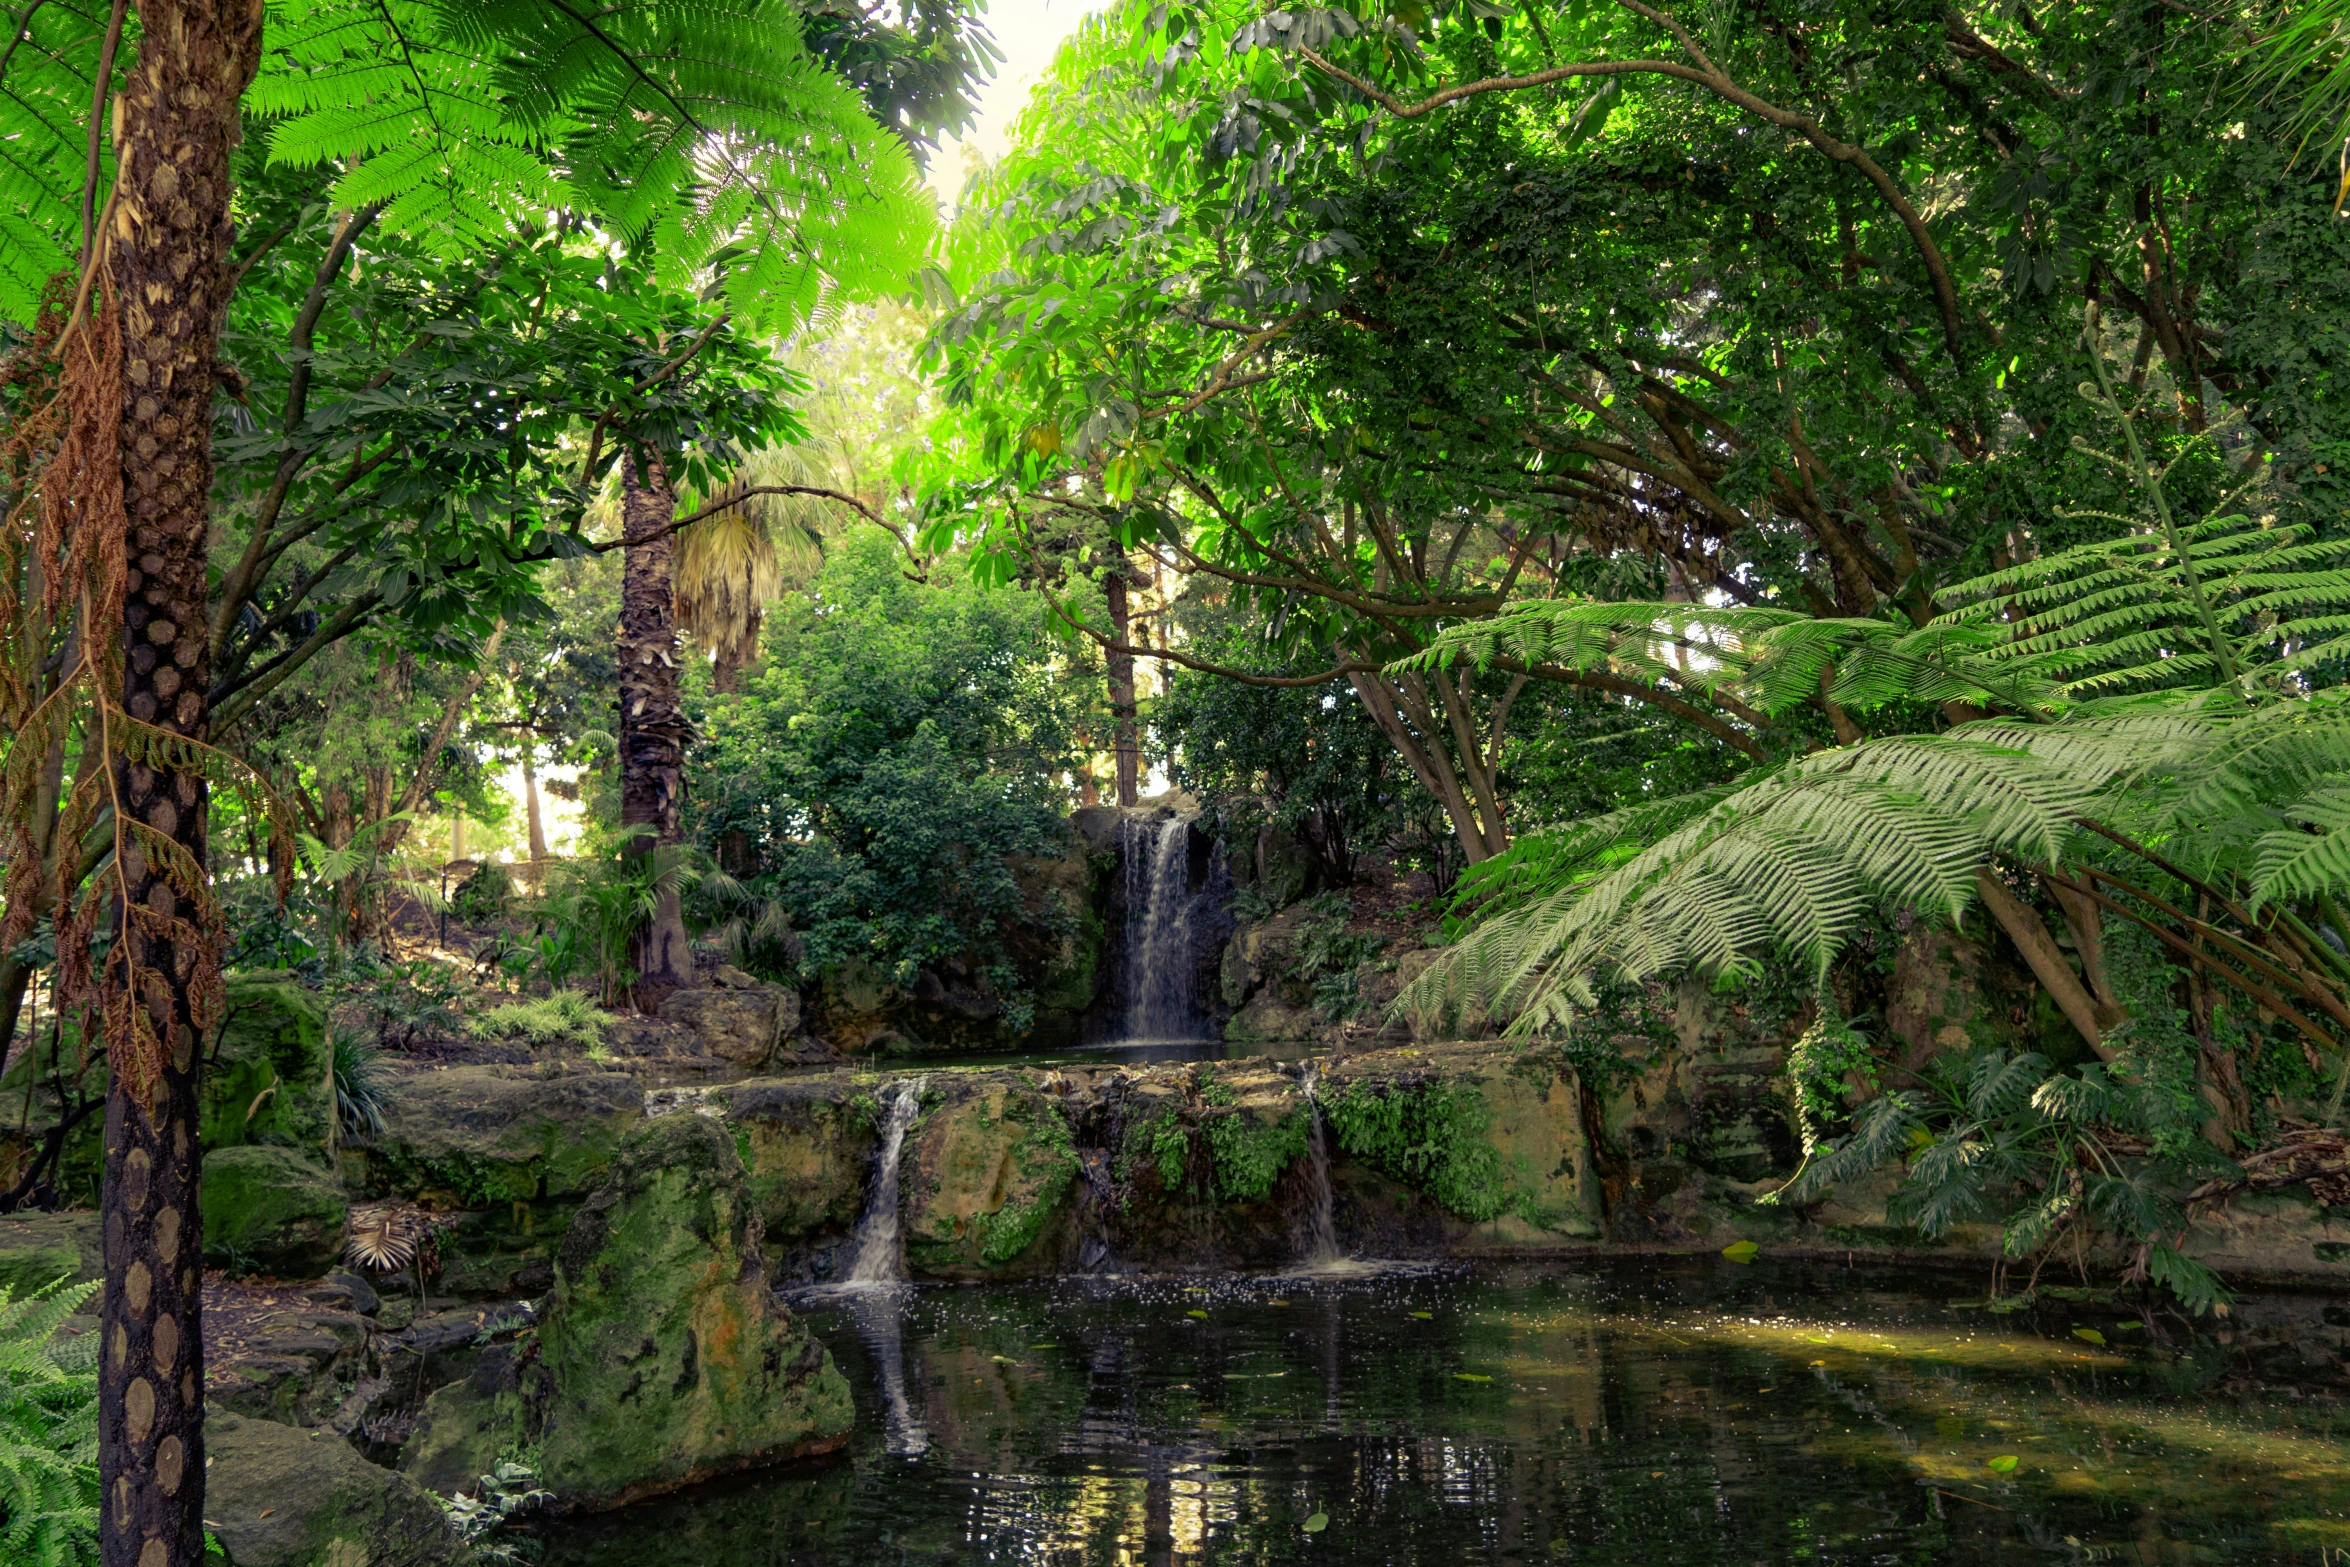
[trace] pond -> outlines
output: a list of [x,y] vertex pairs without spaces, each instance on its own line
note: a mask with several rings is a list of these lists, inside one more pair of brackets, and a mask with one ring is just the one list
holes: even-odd
[[544,1530],[547,1567],[1037,1563],[1073,1567],[1197,1564],[1658,1564],[2131,1562],[2324,1563],[2350,1549],[2350,1422],[2334,1395],[2350,1314],[2308,1296],[2243,1302],[2235,1319],[2202,1328],[2087,1301],[2001,1317],[1966,1278],[1714,1260],[1581,1267],[1373,1268],[1351,1273],[1201,1280],[1070,1279],[1036,1286],[935,1287],[802,1302],[858,1392],[859,1432],[843,1455]]

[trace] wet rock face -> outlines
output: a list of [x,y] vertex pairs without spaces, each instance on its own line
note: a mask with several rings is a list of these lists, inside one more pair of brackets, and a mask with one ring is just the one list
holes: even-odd
[[902,1175],[905,1258],[914,1271],[941,1277],[978,1277],[1055,1269],[1059,1260],[1055,1239],[1080,1165],[1068,1123],[1052,1097],[1024,1085],[1007,1073],[960,1092],[925,1118],[907,1144]]
[[332,1434],[216,1411],[206,1418],[206,1518],[238,1567],[446,1567],[473,1562],[473,1553],[447,1524],[436,1499],[408,1478],[366,1462],[346,1441]]
[[827,1078],[776,1078],[730,1085],[715,1092],[743,1161],[749,1197],[771,1242],[826,1232],[846,1232],[858,1219],[877,1141],[872,1112]]
[[322,1166],[284,1147],[241,1146],[207,1151],[202,1167],[201,1196],[206,1257],[233,1272],[256,1272],[295,1280],[321,1277],[340,1257],[349,1220],[349,1202],[339,1182]]
[[491,1365],[433,1396],[404,1467],[440,1482],[480,1470],[505,1445],[537,1446],[541,1482],[565,1509],[613,1507],[723,1472],[839,1446],[852,1422],[850,1391],[824,1350],[776,1300],[763,1251],[761,1227],[732,1135],[716,1118],[685,1112],[650,1121],[628,1138],[603,1185],[583,1205],[564,1240],[537,1331],[508,1375]]

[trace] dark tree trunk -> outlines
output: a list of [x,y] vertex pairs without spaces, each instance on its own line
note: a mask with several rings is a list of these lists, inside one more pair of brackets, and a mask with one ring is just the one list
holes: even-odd
[[[253,0],[142,0],[139,55],[118,102],[119,187],[107,273],[121,324],[123,501],[128,525],[123,702],[131,717],[192,738],[204,734],[209,669],[206,590],[210,433],[218,327],[227,306],[231,152],[239,130],[238,102],[258,63],[262,7]],[[198,1122],[199,1021],[217,958],[198,936],[169,939],[163,927],[127,921],[120,940],[139,979],[128,1000],[151,1022],[161,1046],[151,1091],[115,1071],[106,1104],[103,1209],[105,1278],[99,1370],[102,1556],[107,1567],[197,1567],[205,1551]],[[208,806],[203,774],[122,761],[116,779],[122,810],[204,866]],[[171,885],[162,856],[132,848],[121,860],[130,905],[164,918],[193,916],[185,890]],[[119,1067],[124,1041],[109,1038]]]
[[[619,640],[621,817],[626,853],[638,858],[679,841],[683,751],[688,725],[680,708],[670,535],[625,545]],[[694,970],[677,893],[673,884],[660,894],[655,912],[637,941],[638,998],[641,1005],[693,982]],[[623,537],[632,540],[655,533],[674,519],[674,496],[664,466],[656,459],[648,470],[632,457],[624,493]]]
[[[1134,657],[1129,653],[1111,652],[1107,658],[1107,677],[1112,709],[1117,804],[1130,807],[1137,803],[1140,772],[1140,761]],[[1105,594],[1116,643],[1131,646],[1131,622],[1128,580],[1123,559],[1114,559],[1105,584]]]

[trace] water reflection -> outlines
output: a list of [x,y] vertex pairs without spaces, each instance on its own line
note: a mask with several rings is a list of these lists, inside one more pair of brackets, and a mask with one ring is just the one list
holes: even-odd
[[[1093,1279],[1029,1288],[924,1289],[806,1306],[859,1392],[860,1433],[849,1456],[550,1530],[547,1566],[1028,1562],[1046,1567],[1569,1562],[1656,1564],[2076,1561],[2313,1563],[2350,1545],[2350,1445],[2336,1435],[2333,1397],[2349,1332],[2324,1320],[2325,1303],[2289,1297],[2247,1304],[2222,1341],[2085,1302],[2030,1323],[1988,1316],[1961,1286],[1917,1288],[1840,1270],[1814,1280],[1766,1266],[1663,1271],[1629,1266],[1609,1271],[1420,1271],[1351,1279],[1304,1276],[1210,1283]],[[2240,1391],[2253,1381],[2296,1386],[2295,1399]]]

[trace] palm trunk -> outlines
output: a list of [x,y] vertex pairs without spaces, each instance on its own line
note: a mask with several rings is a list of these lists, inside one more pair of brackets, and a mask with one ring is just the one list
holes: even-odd
[[[632,859],[650,856],[657,848],[679,842],[683,751],[688,726],[680,707],[670,537],[665,535],[625,547],[619,641],[621,808],[624,850]],[[677,893],[673,885],[661,892],[651,919],[637,939],[633,963],[639,974],[640,1003],[693,982],[694,969]],[[664,466],[656,460],[647,467],[631,457],[624,496],[623,537],[632,540],[656,533],[674,518],[674,498]]]
[[[210,669],[206,606],[212,411],[218,327],[227,305],[231,153],[239,131],[238,102],[259,61],[262,8],[250,0],[142,0],[140,50],[115,111],[120,167],[106,273],[120,318],[121,461],[129,556],[124,607],[124,708],[132,718],[190,738],[204,735]],[[107,1016],[113,1072],[106,1106],[103,1206],[105,1284],[99,1364],[102,1558],[107,1567],[198,1567],[205,1552],[198,1120],[199,1022],[217,982],[218,955],[200,931],[175,920],[193,901],[161,853],[139,851],[136,841],[118,860],[125,895],[119,946],[136,983]],[[183,852],[203,874],[208,805],[204,774],[124,757],[115,765],[119,808]],[[135,1009],[154,1030],[154,1058],[118,1032]],[[123,1068],[126,1063],[151,1066],[151,1087]]]

